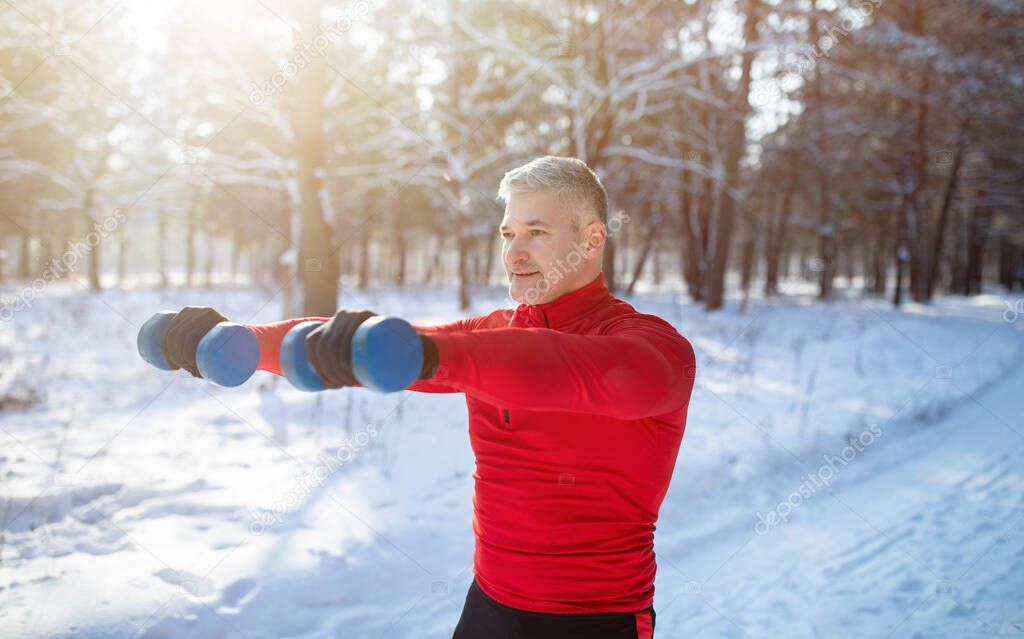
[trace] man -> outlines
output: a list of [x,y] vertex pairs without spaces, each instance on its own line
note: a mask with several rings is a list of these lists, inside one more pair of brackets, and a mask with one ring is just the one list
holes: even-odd
[[[695,361],[691,345],[661,318],[640,313],[608,292],[600,269],[607,235],[607,196],[597,176],[579,159],[547,156],[506,173],[498,190],[507,207],[499,228],[510,295],[519,307],[434,327],[416,326],[424,346],[425,364],[411,391],[466,393],[470,439],[476,459],[473,526],[475,535],[474,576],[453,639],[650,639],[654,628],[655,522],[670,481],[681,440],[694,379]],[[342,310],[307,337],[307,353],[327,388],[358,385],[349,366],[350,338],[359,324],[374,313]],[[166,333],[175,336],[164,348],[168,361],[194,371],[195,342],[223,317],[210,309],[193,309]],[[279,347],[285,332],[305,318],[252,327],[261,341],[261,369],[280,374]]]

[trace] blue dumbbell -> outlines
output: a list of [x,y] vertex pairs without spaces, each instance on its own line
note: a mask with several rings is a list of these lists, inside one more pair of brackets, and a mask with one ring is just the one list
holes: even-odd
[[[372,390],[387,393],[405,389],[416,380],[423,365],[422,343],[417,332],[409,323],[399,318],[375,316],[368,319],[359,326],[353,336],[351,347],[351,364],[354,375],[361,385]],[[282,342],[280,356],[281,369],[287,379],[299,389],[311,392],[325,390],[324,385],[307,357],[305,342],[308,333],[323,323],[318,321],[307,321],[295,325],[286,335]]]
[[[245,382],[257,368],[260,356],[259,344],[255,335],[245,326],[229,322],[221,322],[212,328],[199,342],[196,353],[196,361],[200,374],[206,379],[224,387],[235,387]],[[164,370],[172,370],[163,355],[161,345],[168,323],[177,313],[173,311],[161,311],[145,322],[139,332],[137,340],[138,351],[143,359],[155,367]]]

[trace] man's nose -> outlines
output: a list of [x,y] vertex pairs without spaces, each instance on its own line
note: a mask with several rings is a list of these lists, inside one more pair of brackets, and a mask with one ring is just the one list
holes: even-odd
[[520,247],[516,240],[512,240],[507,246],[505,254],[505,262],[512,265],[523,263],[529,261],[529,253]]

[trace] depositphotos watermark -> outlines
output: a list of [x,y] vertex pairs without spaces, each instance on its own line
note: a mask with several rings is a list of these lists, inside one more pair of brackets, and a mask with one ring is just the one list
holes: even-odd
[[365,430],[356,434],[334,450],[333,454],[319,456],[317,465],[297,479],[293,485],[277,500],[269,508],[251,511],[251,520],[248,530],[254,535],[261,535],[270,527],[283,521],[285,514],[303,502],[316,487],[322,487],[327,478],[337,469],[353,460],[358,452],[378,436],[378,430],[376,424],[368,424]]
[[814,472],[806,476],[800,486],[774,508],[766,513],[757,513],[758,520],[754,527],[755,534],[765,536],[774,526],[787,522],[791,513],[805,501],[815,496],[820,489],[827,488],[840,473],[840,467],[845,467],[883,434],[878,425],[872,425],[857,437],[849,437],[849,445],[841,450],[839,456],[831,455],[822,456],[825,462]]
[[40,294],[53,282],[73,272],[79,261],[118,228],[127,218],[120,210],[94,223],[93,228],[83,239],[75,241],[68,240],[68,248],[57,258],[50,258],[42,274],[21,290],[13,299],[0,301],[0,321],[9,321],[17,312],[31,307],[36,297]]
[[[815,59],[830,56],[830,52],[839,44],[841,38],[849,35],[857,26],[856,22],[852,16],[848,15],[841,20],[839,25],[831,25],[825,28],[823,33],[815,43],[805,45],[801,48],[800,52],[804,59],[802,66],[807,71],[815,65]],[[864,0],[855,7],[851,7],[851,11],[858,13],[863,20],[871,17],[876,9],[881,6],[883,0]]]
[[853,14],[859,14],[861,22],[872,16],[877,8],[881,6],[883,0],[863,0],[850,7],[846,16],[841,19],[838,25],[834,24],[827,26],[816,42],[802,45],[797,51],[798,59],[792,62],[784,62],[778,78],[772,78],[765,80],[756,80],[750,84],[751,102],[756,106],[763,106],[785,94],[789,94],[798,88],[801,74],[814,68],[817,59],[830,57],[832,50],[840,43],[840,38],[848,36],[858,26]]
[[[574,241],[570,252],[564,257],[557,260],[553,269],[543,274],[539,282],[529,288],[524,294],[524,301],[528,304],[534,304],[554,286],[569,274],[578,272],[588,248],[587,244]],[[607,225],[607,236],[612,237],[621,230],[624,225],[631,221],[631,216],[624,211],[620,210],[609,219]]]
[[1005,309],[1002,316],[1005,322],[1012,324],[1017,322],[1020,317],[1024,315],[1024,298],[1021,298],[1012,303],[1008,300],[1004,300]]
[[352,29],[355,23],[364,18],[377,6],[378,0],[358,0],[345,8],[340,17],[328,26],[318,25],[316,36],[295,46],[296,53],[266,80],[261,83],[251,82],[248,98],[251,104],[258,107],[264,104],[268,98],[280,92],[287,82],[310,64],[313,59],[325,56],[333,42]]

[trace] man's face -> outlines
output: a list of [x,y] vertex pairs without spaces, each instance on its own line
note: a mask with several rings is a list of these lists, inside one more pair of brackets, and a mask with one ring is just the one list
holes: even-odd
[[599,256],[597,250],[603,243],[603,233],[594,226],[601,226],[599,222],[587,223],[594,216],[578,213],[583,228],[577,231],[572,225],[574,211],[558,201],[557,194],[549,190],[527,193],[513,193],[509,195],[503,220],[499,229],[503,238],[503,261],[509,281],[509,294],[513,300],[530,304],[544,304],[585,285],[596,276],[595,261]]

